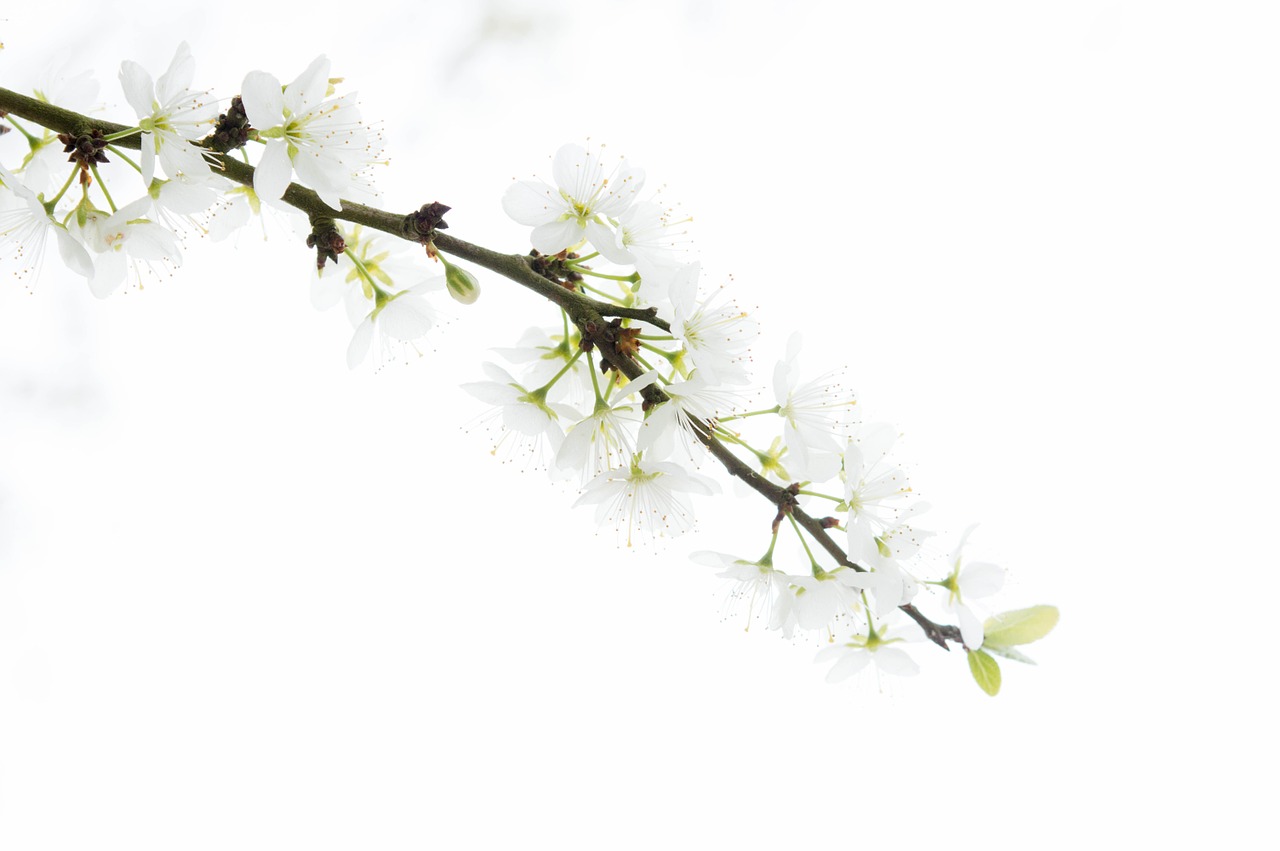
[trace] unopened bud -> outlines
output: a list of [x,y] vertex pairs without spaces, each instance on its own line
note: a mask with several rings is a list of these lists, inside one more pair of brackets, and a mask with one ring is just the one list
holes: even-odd
[[446,285],[451,296],[461,304],[472,304],[478,299],[480,291],[476,277],[466,270],[446,262]]

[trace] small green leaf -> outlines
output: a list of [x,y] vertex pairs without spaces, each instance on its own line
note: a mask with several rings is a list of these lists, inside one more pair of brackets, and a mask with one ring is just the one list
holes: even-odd
[[1033,660],[1022,653],[1012,648],[993,644],[986,640],[981,648],[992,654],[1023,663],[1033,665],[1037,664]]
[[1058,622],[1059,614],[1057,607],[1047,605],[1041,605],[998,614],[988,619],[984,624],[984,642],[988,641],[996,645],[1004,647],[1031,643],[1047,635]]
[[982,690],[992,697],[998,694],[1001,684],[1001,672],[998,664],[995,659],[982,650],[968,651],[968,662],[972,676]]

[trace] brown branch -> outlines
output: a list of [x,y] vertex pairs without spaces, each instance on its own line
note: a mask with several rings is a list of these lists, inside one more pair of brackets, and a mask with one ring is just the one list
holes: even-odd
[[[520,284],[562,308],[612,368],[634,380],[644,372],[635,361],[617,351],[605,317],[618,317],[645,322],[668,332],[671,326],[657,317],[655,308],[627,308],[599,301],[557,284],[535,271],[528,255],[500,253],[436,231],[429,238],[435,249],[468,261]],[[708,431],[698,435],[712,456],[732,475],[763,496],[779,511],[789,512],[806,532],[842,567],[865,573],[866,569],[850,560],[842,547],[828,533],[826,526],[796,505],[794,493],[764,478]],[[311,216],[326,216],[369,227],[409,241],[422,241],[405,223],[414,215],[398,215],[375,208],[343,201],[343,210],[333,210],[312,191],[291,182],[282,199]],[[0,87],[0,114],[8,113],[31,120],[51,130],[79,135],[98,129],[108,136],[131,129],[124,125],[100,121]],[[934,623],[910,604],[899,607],[921,627],[928,639],[948,650],[948,641],[961,642],[959,627]],[[209,151],[206,155],[215,169],[230,180],[252,187],[254,168],[229,155]],[[645,391],[646,401],[658,405],[670,398],[652,386]],[[132,135],[111,143],[119,147],[140,148],[140,135]]]

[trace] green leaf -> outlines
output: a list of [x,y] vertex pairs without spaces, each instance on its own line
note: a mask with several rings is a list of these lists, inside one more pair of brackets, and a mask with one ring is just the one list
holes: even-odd
[[1047,635],[1058,622],[1059,614],[1057,607],[1046,605],[1041,605],[998,614],[988,619],[984,624],[984,641],[1003,647],[1031,643]]
[[972,676],[982,690],[991,696],[995,696],[999,691],[1001,684],[1001,672],[998,664],[995,659],[982,650],[968,651],[968,662]]
[[1032,665],[1036,664],[1033,660],[1022,653],[1012,648],[993,644],[989,641],[985,641],[982,647],[983,650],[995,655],[999,656],[1012,660]]

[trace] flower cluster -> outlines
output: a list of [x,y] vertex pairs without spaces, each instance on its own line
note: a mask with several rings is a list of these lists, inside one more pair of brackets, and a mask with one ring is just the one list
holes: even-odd
[[[87,280],[91,293],[105,299],[129,279],[181,266],[183,237],[196,233],[221,238],[260,209],[259,201],[280,205],[292,176],[316,192],[330,207],[340,211],[344,198],[366,201],[376,198],[367,172],[380,155],[379,136],[367,132],[351,94],[334,98],[328,60],[320,56],[295,81],[283,87],[268,72],[250,71],[241,92],[220,116],[217,101],[204,91],[192,89],[196,62],[183,42],[165,72],[155,78],[137,62],[123,61],[118,75],[125,99],[136,115],[134,125],[115,133],[57,134],[43,128],[30,129],[9,115],[8,124],[26,136],[29,149],[21,163],[0,164],[0,240],[23,276],[38,274],[51,235],[66,266]],[[214,147],[203,143],[214,138],[256,141],[262,150],[251,188],[234,184],[219,173]],[[58,72],[49,75],[34,92],[39,100],[72,109],[88,109],[97,94],[97,85],[86,74],[71,76]],[[402,340],[413,331],[397,318],[413,313],[398,298],[377,304],[365,314],[382,311],[384,330]],[[126,140],[141,150],[137,161],[121,147]],[[373,322],[363,333],[365,349],[373,336]]]

